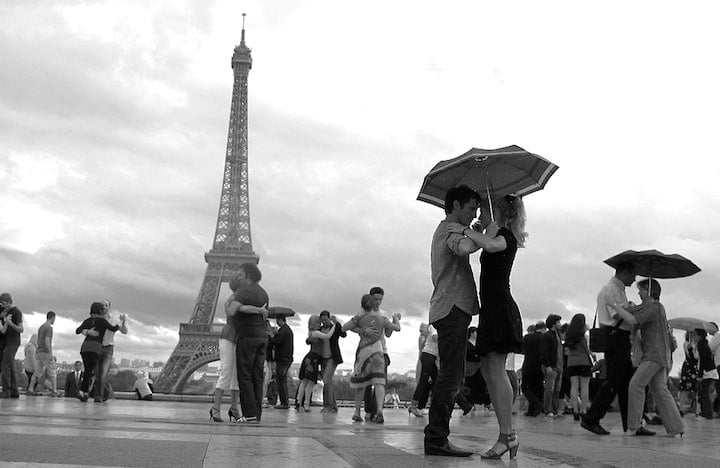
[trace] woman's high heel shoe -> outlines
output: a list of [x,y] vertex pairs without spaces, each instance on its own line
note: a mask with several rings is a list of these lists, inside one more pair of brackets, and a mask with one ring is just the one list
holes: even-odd
[[232,407],[228,409],[228,415],[230,422],[233,422],[233,420],[237,422],[241,421],[241,416],[239,411],[238,408]]
[[220,416],[220,412],[219,408],[211,407],[209,412],[210,414],[210,419],[215,422],[223,422],[222,418]]
[[514,432],[510,434],[500,434],[498,438],[497,442],[505,445],[505,449],[500,452],[498,452],[492,448],[485,452],[480,454],[482,459],[500,459],[504,453],[509,452],[510,459],[514,459],[517,453],[519,446],[519,441],[516,434]]

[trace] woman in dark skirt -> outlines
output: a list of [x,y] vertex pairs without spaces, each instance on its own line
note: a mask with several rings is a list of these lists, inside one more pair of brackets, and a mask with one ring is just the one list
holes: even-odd
[[484,233],[456,224],[451,224],[448,231],[464,234],[483,249],[481,254],[480,295],[481,309],[478,328],[477,349],[482,357],[481,366],[500,428],[500,436],[491,449],[481,454],[481,458],[498,459],[506,452],[510,451],[510,457],[514,458],[519,444],[517,437],[512,428],[512,404],[513,394],[512,387],[505,369],[507,353],[520,353],[523,335],[522,321],[519,309],[510,292],[510,276],[514,260],[518,247],[523,247],[527,236],[525,229],[526,217],[522,198],[509,195],[497,201],[495,208],[495,222],[489,224]]

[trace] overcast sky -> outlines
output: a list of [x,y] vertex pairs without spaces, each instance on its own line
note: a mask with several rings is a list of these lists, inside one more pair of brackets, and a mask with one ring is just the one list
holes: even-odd
[[[694,316],[717,321],[720,302],[720,213],[718,144],[720,84],[718,9],[714,2],[605,2],[593,6],[583,2],[337,2],[333,1],[161,2],[37,2],[21,0],[0,3],[0,289],[11,292],[26,316],[25,342],[51,308],[61,316],[55,328],[58,359],[76,360],[81,340],[73,332],[93,301],[110,298],[115,308],[131,316],[129,336],[118,338],[116,356],[166,360],[177,341],[178,324],[190,318],[206,266],[203,255],[212,245],[222,180],[232,85],[231,55],[240,40],[241,13],[246,12],[246,43],[252,48],[253,66],[249,79],[249,153],[252,238],[272,303],[297,309],[295,360],[301,360],[307,316],[325,308],[345,319],[358,312],[361,295],[376,284],[386,288],[385,310],[403,313],[403,330],[389,341],[393,372],[415,368],[417,327],[427,316],[430,283],[429,242],[443,210],[415,200],[425,174],[437,161],[454,157],[473,147],[489,149],[516,144],[560,166],[544,191],[527,196],[529,243],[518,253],[512,277],[513,292],[527,324],[557,312],[566,320],[582,312],[592,321],[597,291],[613,274],[601,261],[625,249],[656,249],[689,257],[704,271],[690,278],[663,281],[663,298],[669,317]],[[352,363],[356,336],[343,342],[346,366]],[[634,286],[627,295],[638,301]]]

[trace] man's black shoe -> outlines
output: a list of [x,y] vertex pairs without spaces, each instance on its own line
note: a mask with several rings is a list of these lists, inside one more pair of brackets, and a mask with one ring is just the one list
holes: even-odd
[[656,435],[656,432],[652,431],[649,430],[644,427],[641,426],[640,428],[635,431],[635,435],[638,436],[652,436]]
[[611,433],[605,429],[598,423],[592,423],[588,422],[586,418],[582,416],[581,421],[581,427],[585,429],[598,435],[607,435]]
[[453,445],[449,441],[445,440],[442,444],[437,445],[425,443],[424,449],[425,455],[437,456],[460,457],[470,457],[472,454],[472,452],[463,450]]

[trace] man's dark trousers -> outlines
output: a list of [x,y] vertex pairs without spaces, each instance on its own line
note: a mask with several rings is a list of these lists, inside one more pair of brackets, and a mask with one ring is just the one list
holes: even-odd
[[528,402],[528,414],[537,416],[543,411],[543,402],[542,398],[544,390],[543,381],[543,375],[539,369],[535,372],[527,372],[523,370],[522,375],[522,392],[525,396]]
[[607,379],[602,385],[595,396],[591,406],[588,410],[585,419],[588,423],[593,424],[599,423],[604,416],[617,394],[622,420],[623,430],[627,431],[628,386],[633,373],[633,368],[631,358],[631,346],[629,332],[609,327],[604,327],[607,335],[606,349],[604,355],[607,368]]
[[288,393],[288,385],[287,381],[288,371],[293,361],[276,361],[276,365],[275,376],[280,402],[281,405],[289,406]]
[[262,413],[262,400],[264,372],[264,365],[266,357],[266,351],[268,340],[267,336],[262,337],[238,337],[238,341],[236,346],[237,374],[240,393],[240,400],[243,416],[247,418],[257,417],[260,421]]
[[463,381],[467,339],[467,329],[470,323],[470,315],[454,306],[447,316],[432,323],[437,331],[440,368],[437,381],[433,388],[433,395],[429,411],[429,422],[424,431],[425,435],[424,441],[426,446],[439,446],[445,443],[450,432],[449,424],[456,397]]

